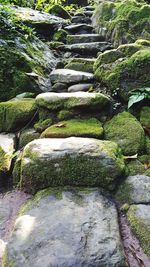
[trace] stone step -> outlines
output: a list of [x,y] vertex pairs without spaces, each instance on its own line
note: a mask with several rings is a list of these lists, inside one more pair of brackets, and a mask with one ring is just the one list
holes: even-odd
[[36,98],[36,104],[38,107],[42,107],[48,109],[52,111],[59,110],[63,110],[69,109],[67,110],[77,109],[81,110],[84,109],[100,111],[101,110],[108,104],[109,104],[110,100],[107,96],[100,93],[79,92],[69,93],[70,92],[64,93],[58,93],[46,92],[48,93],[43,93],[38,95]]
[[68,35],[67,38],[67,42],[68,44],[83,43],[98,42],[104,41],[104,37],[100,36],[102,35],[96,34],[84,34],[80,35]]
[[95,7],[93,6],[86,6],[82,9],[89,11],[94,11],[95,9]]
[[84,34],[88,33],[92,33],[93,29],[93,27],[91,25],[82,23],[80,24],[70,24],[70,25],[65,27],[64,29],[68,31],[73,34],[86,33]]
[[81,82],[93,81],[94,77],[95,76],[91,73],[78,71],[67,69],[55,69],[57,70],[53,70],[50,75],[50,79],[52,83],[53,84],[61,82],[62,83],[68,84],[72,84],[76,83]]
[[90,18],[83,15],[84,16],[80,16],[76,15],[78,16],[73,16],[71,20],[71,23],[77,23],[82,24],[80,23],[89,24],[91,23],[91,19]]
[[29,193],[35,193],[39,190],[51,186],[63,186],[67,185],[74,186],[99,186],[108,190],[112,190],[115,186],[117,179],[123,172],[125,168],[123,157],[118,151],[118,146],[116,143],[108,141],[104,141],[91,138],[73,137],[68,138],[46,138],[34,140],[27,145],[24,149],[21,165],[20,175],[21,179],[21,185],[22,189]]
[[84,83],[82,84],[81,82],[80,84],[76,84],[71,86],[68,88],[68,92],[80,92],[78,91],[82,92],[80,91],[86,92],[91,88],[93,88],[93,84],[91,83],[86,84]]
[[93,11],[89,11],[84,10],[84,11],[74,13],[76,14],[74,15],[79,16],[83,15],[87,17],[92,17],[92,16],[94,12]]
[[93,73],[93,66],[96,60],[95,58],[73,58],[69,59],[63,61],[65,62],[63,62],[65,66],[63,67],[66,69],[70,69],[79,71],[83,71]]
[[[22,211],[18,216],[14,224],[14,228],[6,249],[5,255],[7,255],[7,267],[12,266],[55,267],[77,267],[82,266],[86,267],[93,266],[109,266],[113,267],[118,266],[126,266],[119,230],[117,210],[114,203],[100,193],[99,189],[75,188],[73,190],[64,188],[62,189],[49,189],[38,193],[33,200],[29,200]],[[10,203],[15,202],[10,197],[8,202],[2,200],[2,203],[0,207],[2,218],[6,217],[4,226],[8,224],[9,214],[5,217],[10,209]],[[17,198],[17,204],[15,207],[22,201]],[[59,171],[59,167],[55,169]]]
[[77,53],[80,55],[97,56],[98,51],[99,52],[103,52],[107,50],[112,48],[112,47],[111,43],[107,42],[92,42],[90,43],[80,43],[69,45],[62,45],[58,47],[59,50],[67,52],[67,51]]

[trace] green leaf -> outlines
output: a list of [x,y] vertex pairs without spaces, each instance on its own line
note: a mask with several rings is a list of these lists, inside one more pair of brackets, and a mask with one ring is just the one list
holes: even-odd
[[134,104],[141,101],[145,98],[144,94],[135,94],[129,97],[128,105],[128,109]]

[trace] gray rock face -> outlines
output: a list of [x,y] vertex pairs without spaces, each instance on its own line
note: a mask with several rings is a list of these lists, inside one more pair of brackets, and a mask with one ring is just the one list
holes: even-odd
[[81,54],[82,55],[88,54],[89,55],[96,56],[98,52],[103,52],[107,50],[108,49],[112,48],[111,43],[105,42],[92,42],[88,43],[77,43],[70,45],[63,45],[59,46],[59,49],[64,51],[68,51]]
[[84,72],[77,71],[73,70],[65,69],[56,69],[51,72],[50,77],[52,83],[60,82],[69,84],[74,83],[88,81],[92,81],[94,78],[93,74]]
[[85,92],[89,90],[91,87],[92,89],[93,84],[89,83],[91,84],[77,84],[73,85],[68,88],[68,92],[72,92],[85,91]]
[[71,20],[71,23],[81,23],[79,24],[83,23],[86,24],[91,23],[91,19],[90,18],[83,15],[84,16],[80,16],[76,15],[78,16],[73,16]]
[[25,208],[23,214],[16,221],[13,233],[7,247],[7,256],[6,263],[9,267],[12,261],[15,267],[26,266],[43,267],[82,267],[95,267],[104,266],[109,267],[124,266],[124,257],[119,234],[119,230],[116,210],[113,204],[101,195],[98,190],[80,191],[76,190],[70,191],[69,190],[59,191],[55,190],[54,193],[51,189],[39,193],[32,202],[31,200],[29,206]]
[[83,109],[87,108],[93,110],[100,110],[106,106],[109,102],[109,98],[106,96],[100,93],[95,93],[81,92],[67,93],[69,92],[65,93],[47,93],[39,94],[36,98],[36,104],[41,107],[45,107],[51,110],[71,109]]
[[15,135],[11,134],[6,134],[2,133],[1,135],[0,133],[0,183],[2,179],[3,181],[3,175],[7,173],[10,169],[12,158],[13,153],[15,148]]
[[100,186],[107,189],[111,189],[114,188],[116,178],[120,176],[124,170],[124,161],[116,143],[89,138],[72,137],[68,138],[46,138],[34,140],[25,147],[22,158],[20,175],[21,179],[21,187],[27,192],[34,193],[41,189],[51,186],[69,185],[78,186]]
[[149,176],[141,175],[137,175],[133,176],[129,176],[125,181],[120,187],[118,193],[117,191],[117,196],[119,200],[120,200],[124,203],[134,204],[143,203],[150,203],[150,178]]
[[67,43],[70,44],[81,43],[96,42],[104,41],[104,39],[101,35],[97,34],[83,34],[81,35],[68,35],[67,38]]

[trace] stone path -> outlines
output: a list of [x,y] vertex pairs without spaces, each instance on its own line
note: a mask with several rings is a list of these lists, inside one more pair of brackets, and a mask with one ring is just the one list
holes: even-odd
[[[51,87],[49,92],[40,94],[33,100],[20,101],[17,99],[9,104],[4,103],[0,116],[3,120],[2,131],[13,131],[18,123],[21,128],[26,126],[27,121],[33,121],[33,114],[38,114],[39,120],[32,128],[15,135],[16,143],[12,145],[13,135],[1,134],[2,142],[11,137],[11,142],[10,146],[11,150],[7,168],[0,170],[0,174],[7,173],[13,168],[12,174],[14,182],[22,191],[11,192],[1,196],[0,203],[0,259],[3,255],[3,267],[15,266],[54,267],[97,267],[101,266],[110,267],[122,266],[137,267],[150,267],[150,262],[144,252],[150,257],[149,246],[150,240],[149,236],[150,226],[148,215],[150,211],[149,200],[149,176],[129,176],[121,185],[115,195],[113,191],[125,172],[126,163],[119,147],[128,155],[128,136],[121,134],[118,141],[117,132],[113,137],[109,131],[109,124],[105,129],[105,140],[98,140],[103,137],[104,130],[101,121],[106,121],[111,105],[111,99],[105,93],[93,92],[96,81],[93,74],[93,67],[98,53],[103,53],[112,48],[112,44],[95,32],[91,24],[91,18],[93,14],[93,7],[87,6],[80,12],[76,12],[68,25],[63,21],[64,29],[68,31],[65,45],[58,44],[54,49],[61,58],[56,68],[50,74]],[[145,139],[144,132],[141,126],[129,113],[125,112],[120,115],[125,118],[124,126],[129,120],[137,127],[133,133],[138,145],[134,146],[134,154],[141,149],[140,141]],[[13,167],[12,155],[14,147],[18,151],[16,163]],[[125,219],[125,213],[133,231],[138,237],[140,242],[132,235]],[[14,107],[18,118],[12,116],[12,111]],[[10,123],[6,121],[7,116],[11,118]],[[117,206],[111,198],[117,199]],[[21,112],[24,105],[26,107],[25,112]],[[34,198],[25,193],[34,194]],[[130,138],[129,146],[133,142]]]

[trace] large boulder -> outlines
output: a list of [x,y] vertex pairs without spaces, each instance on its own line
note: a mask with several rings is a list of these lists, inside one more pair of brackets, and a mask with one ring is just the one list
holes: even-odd
[[143,1],[136,1],[128,0],[118,1],[113,1],[107,0],[109,1],[99,1],[102,3],[97,4],[97,8],[93,17],[93,25],[97,32],[103,36],[108,40],[110,40],[116,47],[121,44],[133,42],[139,38],[148,39],[150,38],[150,29],[149,25],[150,13],[150,6]]
[[106,86],[112,93],[112,95],[118,95],[122,100],[127,101],[128,99],[128,94],[133,90],[146,87],[149,87],[149,75],[150,53],[150,42],[145,40],[139,40],[132,44],[121,45],[116,49],[111,50],[99,55],[94,65],[94,70],[96,79]]
[[[2,133],[4,134],[0,134],[0,184],[2,181],[2,183],[6,181],[5,177],[8,173],[10,170],[12,160],[14,151],[15,151],[15,135],[11,134],[6,134]],[[1,188],[1,184],[0,186]]]
[[27,192],[34,193],[41,189],[51,186],[71,185],[76,186],[100,186],[106,189],[110,189],[114,188],[116,178],[117,178],[124,172],[124,161],[116,143],[87,138],[71,137],[70,138],[58,139],[50,138],[34,140],[25,147],[23,152],[21,164],[20,183],[21,188]]
[[27,124],[35,117],[36,109],[35,102],[33,99],[29,100],[30,99],[24,99],[24,100],[1,102],[0,105],[0,132],[5,131],[3,132],[8,132],[12,131],[16,132],[16,131],[21,129],[22,128]]
[[140,242],[140,244],[147,255],[149,258],[150,256],[150,251],[149,247],[150,241],[150,205],[138,204],[140,205],[131,205],[131,206],[127,214],[128,220],[134,233],[135,233]]
[[53,110],[72,109],[79,109],[102,110],[109,102],[109,98],[106,96],[100,93],[77,92],[76,92],[74,93],[47,93],[39,94],[36,98],[36,103],[39,107],[43,107],[48,109]]
[[145,147],[145,138],[144,131],[141,125],[134,116],[127,112],[123,112],[116,115],[109,121],[104,125],[104,129],[105,137],[108,141],[109,140],[119,143],[118,144],[121,148],[124,155],[133,155],[137,153],[142,153]]
[[76,189],[72,190],[66,189],[48,189],[37,194],[35,198],[28,202],[23,208],[19,216],[16,220],[13,232],[9,241],[6,247],[5,255],[2,267],[9,267],[13,262],[13,266],[17,266],[56,267],[70,267],[109,266],[113,267],[118,266],[126,266],[123,250],[120,238],[117,214],[116,208],[113,203],[101,195],[98,190],[91,190],[87,189],[83,190]]
[[[17,29],[16,23],[15,25],[13,21],[9,16],[9,24],[7,16],[11,13],[9,9],[5,12],[5,16],[3,16],[1,11],[0,20],[1,33],[0,42],[0,101],[4,101],[12,98],[21,93],[29,91],[38,93],[44,91],[48,91],[51,86],[49,75],[52,69],[56,64],[56,60],[53,54],[50,50],[48,46],[35,36],[31,28],[24,25],[21,29]],[[15,16],[13,12],[13,19],[16,19],[17,14]],[[6,15],[8,11],[8,15]]]

